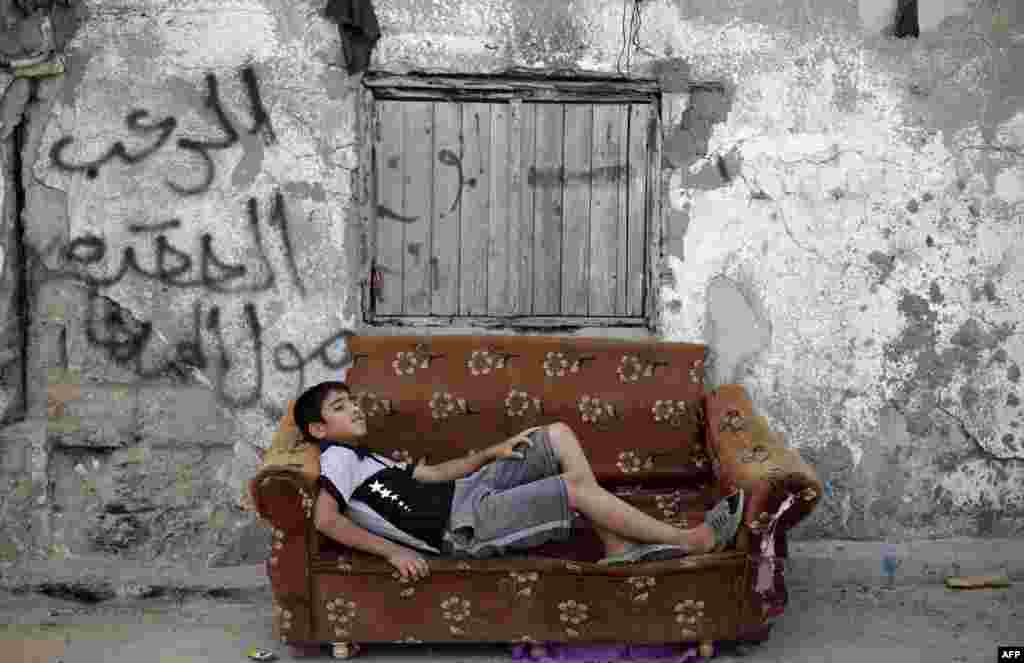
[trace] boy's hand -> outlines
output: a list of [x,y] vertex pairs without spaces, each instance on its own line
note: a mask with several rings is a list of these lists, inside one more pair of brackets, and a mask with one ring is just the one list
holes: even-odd
[[398,569],[403,579],[407,579],[411,577],[414,581],[429,576],[430,572],[427,562],[423,557],[410,550],[403,549],[403,550],[387,558],[388,562]]
[[487,458],[491,460],[514,458],[521,459],[525,458],[524,452],[515,450],[519,445],[524,444],[528,447],[532,447],[533,442],[529,439],[528,435],[541,427],[536,427],[528,429],[501,443],[494,445],[486,450]]

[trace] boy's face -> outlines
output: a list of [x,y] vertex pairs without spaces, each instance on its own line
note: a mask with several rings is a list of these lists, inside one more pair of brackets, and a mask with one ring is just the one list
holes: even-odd
[[310,424],[310,433],[318,439],[345,440],[361,437],[366,434],[365,418],[361,410],[355,402],[350,399],[349,394],[343,391],[331,391],[322,406],[321,415],[324,421]]

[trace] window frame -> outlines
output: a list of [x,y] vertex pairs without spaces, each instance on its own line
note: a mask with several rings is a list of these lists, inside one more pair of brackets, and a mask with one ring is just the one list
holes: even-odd
[[[363,235],[359,277],[361,318],[364,325],[383,328],[430,327],[481,329],[574,330],[585,328],[631,328],[646,334],[655,334],[659,324],[660,311],[657,305],[655,272],[663,257],[665,235],[662,210],[662,92],[655,79],[625,79],[582,75],[568,78],[526,73],[493,75],[443,74],[404,74],[370,71],[364,74],[357,109],[360,152],[354,180]],[[372,289],[375,282],[377,249],[377,179],[375,101],[435,101],[480,102],[511,101],[517,99],[525,102],[574,103],[648,103],[651,109],[648,131],[647,180],[643,212],[648,220],[645,273],[643,277],[643,316],[502,315],[384,315],[376,313]]]

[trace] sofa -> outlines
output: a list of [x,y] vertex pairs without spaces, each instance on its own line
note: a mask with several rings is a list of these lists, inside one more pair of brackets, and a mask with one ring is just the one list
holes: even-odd
[[248,483],[252,507],[272,529],[272,550],[266,566],[273,595],[275,637],[293,645],[332,643],[335,658],[351,658],[363,643],[472,642],[606,644],[698,644],[702,655],[711,656],[715,640],[763,641],[787,602],[783,563],[787,554],[786,531],[814,510],[823,488],[813,469],[754,413],[745,388],[732,384],[704,390],[706,346],[689,343],[527,335],[355,335],[347,338],[348,370],[343,376],[367,416],[366,446],[402,463],[426,457],[432,465],[499,442],[533,426],[563,421],[578,435],[600,485],[648,514],[684,529],[702,523],[705,511],[738,486],[746,492],[743,521],[736,539],[723,552],[616,566],[597,565],[604,548],[586,518],[575,512],[572,537],[518,554],[485,559],[449,558],[427,554],[430,576],[407,582],[384,558],[341,545],[319,533],[313,523],[319,468],[319,450],[298,437],[290,403],[257,474]]

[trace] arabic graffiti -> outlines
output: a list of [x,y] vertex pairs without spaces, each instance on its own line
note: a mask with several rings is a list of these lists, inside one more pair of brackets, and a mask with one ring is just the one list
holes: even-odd
[[268,146],[276,143],[276,135],[271,125],[269,116],[264,107],[260,95],[258,82],[254,69],[250,66],[242,69],[240,74],[247,91],[250,101],[254,122],[253,126],[249,130],[250,134],[260,133],[264,144]]
[[88,178],[93,179],[97,176],[99,167],[115,157],[129,164],[137,163],[157,150],[164,144],[176,127],[176,119],[170,117],[151,125],[141,124],[139,120],[150,117],[146,110],[137,109],[130,112],[126,118],[125,123],[129,130],[137,133],[146,134],[159,130],[161,135],[155,144],[134,154],[128,153],[121,141],[117,141],[107,152],[104,156],[97,160],[79,165],[75,165],[64,161],[61,155],[62,150],[75,140],[70,136],[66,136],[55,142],[51,149],[51,158],[54,164],[63,170],[72,171],[85,171]]
[[[448,149],[441,149],[438,153],[438,159],[442,164],[456,169],[459,185],[456,189],[455,195],[451,204],[447,211],[440,214],[439,219],[451,214],[458,208],[461,201],[463,186],[476,187],[477,179],[473,177],[468,178],[464,177],[462,159],[452,151]],[[413,223],[418,220],[420,216],[404,216],[385,206],[378,204],[377,212],[380,217],[395,220],[406,224]],[[393,163],[389,163],[389,167],[397,167],[397,158]]]
[[[50,153],[51,160],[56,167],[67,172],[84,172],[89,179],[96,178],[101,167],[115,158],[127,164],[137,164],[161,148],[177,127],[177,120],[172,116],[151,124],[149,112],[142,109],[134,109],[125,117],[125,125],[131,132],[145,136],[158,133],[156,142],[134,153],[127,151],[122,141],[117,141],[99,159],[73,164],[65,158],[64,153],[75,140],[70,136],[62,137],[53,144]],[[169,180],[165,183],[174,191],[181,195],[194,195],[207,191],[214,180],[215,168],[208,150],[229,148],[239,141],[239,134],[227,117],[220,101],[216,76],[210,72],[205,77],[207,89],[206,107],[211,109],[216,116],[219,127],[225,136],[222,140],[201,141],[188,138],[180,138],[175,142],[179,148],[196,154],[204,161],[205,171],[201,182],[191,187],[182,186]],[[260,134],[266,145],[276,142],[276,137],[261,99],[256,75],[251,66],[241,70],[240,76],[246,88],[254,124],[247,130],[249,134]]]
[[[264,379],[264,329],[253,302],[244,302],[243,309],[253,348],[251,363],[255,365],[255,371],[238,373],[255,375],[255,382],[244,396],[231,396],[227,386],[229,374],[234,366],[241,363],[236,356],[229,356],[222,333],[222,314],[220,306],[212,306],[203,317],[200,302],[193,303],[191,337],[175,344],[172,356],[156,366],[144,367],[143,358],[154,335],[153,323],[139,320],[128,310],[99,293],[99,287],[85,275],[65,268],[49,268],[47,258],[61,249],[59,240],[54,240],[41,252],[26,243],[26,270],[40,276],[32,281],[37,290],[50,281],[67,280],[85,283],[88,303],[84,317],[86,341],[105,351],[112,361],[131,368],[143,381],[176,376],[182,379],[189,377],[192,369],[206,370],[211,367],[201,335],[202,328],[215,336],[219,352],[214,390],[217,399],[226,406],[241,408],[260,407],[269,418],[278,419],[286,413],[276,405],[261,401]],[[306,369],[316,360],[330,370],[344,369],[357,359],[343,351],[343,340],[354,334],[351,330],[343,329],[317,343],[312,351],[304,356],[293,342],[281,342],[272,349],[273,369],[286,373],[298,373],[297,388],[306,384]]]
[[629,169],[624,164],[608,166],[601,166],[588,171],[574,171],[566,172],[564,167],[554,168],[536,168],[531,166],[528,171],[527,179],[528,185],[532,187],[541,186],[549,186],[572,183],[607,182],[614,182],[627,177]]
[[[193,302],[191,330],[168,350],[151,347],[154,338],[164,340],[152,322],[141,320],[111,298],[101,295],[101,289],[118,283],[131,273],[173,288],[196,288],[215,293],[259,293],[278,286],[278,277],[264,245],[263,218],[277,232],[292,282],[304,298],[307,290],[300,278],[290,236],[288,207],[281,191],[275,191],[265,211],[253,196],[245,203],[245,225],[255,244],[244,253],[255,256],[257,265],[236,264],[219,258],[210,232],[199,235],[198,256],[170,243],[168,234],[184,225],[178,217],[156,223],[130,223],[127,228],[131,236],[145,236],[152,247],[152,260],[140,259],[135,246],[125,246],[119,257],[109,256],[106,240],[94,234],[82,235],[65,244],[57,239],[40,252],[25,245],[27,272],[42,275],[33,281],[33,289],[51,280],[70,280],[85,285],[88,301],[84,317],[86,342],[107,354],[112,361],[130,368],[143,381],[177,376],[183,379],[202,371],[198,378],[211,377],[217,400],[232,408],[259,407],[274,419],[284,415],[275,405],[263,401],[266,334],[254,301],[244,301],[238,326],[250,340],[251,350],[245,342],[224,341],[221,306]],[[128,165],[141,163],[165,146],[180,123],[173,116],[157,120],[146,109],[132,109],[123,121],[129,132],[142,138],[142,145],[129,148],[119,139],[99,157],[88,161],[73,158],[75,138],[66,136],[53,143],[50,154],[54,167],[95,179],[106,164],[117,161]],[[164,180],[170,189],[185,196],[207,192],[216,174],[211,151],[226,149],[240,141],[242,128],[235,128],[221,101],[217,76],[207,73],[204,109],[211,111],[219,136],[205,141],[182,136],[175,141],[176,147],[198,158],[204,166],[197,182],[186,183]],[[320,342],[308,355],[303,355],[294,343],[285,341],[272,348],[271,367],[283,373],[298,373],[298,387],[306,383],[306,371],[315,360],[329,370],[344,369],[355,360],[343,351],[343,339],[353,333],[345,328]],[[266,146],[278,140],[262,101],[255,71],[249,66],[240,71],[252,121],[246,132],[260,136]],[[114,257],[111,274],[96,274],[98,264]],[[61,267],[51,270],[46,263],[56,251],[62,255]],[[241,375],[251,375],[250,384],[239,393]]]
[[[181,276],[192,270],[193,260],[188,254],[171,245],[163,231],[181,226],[181,220],[175,219],[151,226],[136,224],[129,225],[129,232],[136,234],[160,232],[155,241],[155,268],[149,271],[140,265],[133,246],[123,248],[121,266],[113,276],[106,277],[83,273],[77,275],[80,280],[90,286],[103,287],[118,283],[131,271],[169,286],[180,288],[202,287],[219,293],[262,292],[276,285],[276,275],[264,249],[256,198],[250,197],[247,204],[249,230],[254,237],[260,259],[264,266],[264,279],[256,283],[231,284],[247,274],[245,265],[232,265],[219,260],[213,251],[211,233],[202,233],[200,240],[201,249],[199,277],[190,279]],[[86,234],[72,240],[64,251],[64,258],[70,263],[85,267],[104,261],[107,252],[106,241],[93,234]],[[277,228],[281,236],[293,281],[304,298],[306,291],[297,271],[288,231],[288,223],[283,196],[278,190],[275,194],[269,224]],[[168,265],[168,256],[172,256],[176,264]]]
[[[565,172],[564,167],[552,168],[538,168],[531,166],[527,173],[527,182],[530,187],[541,187],[575,183],[614,182],[627,177],[630,169],[625,165],[619,164],[594,168],[590,170]],[[462,159],[450,149],[440,149],[437,158],[440,163],[455,169],[460,186],[456,188],[454,197],[448,209],[440,214],[439,219],[455,212],[460,204],[464,186],[475,188],[477,184],[477,177],[465,177]],[[378,205],[377,210],[379,216],[406,223],[412,223],[418,220],[420,216],[403,216],[383,205]]]
[[460,203],[464,184],[472,188],[476,187],[477,181],[475,177],[465,178],[464,175],[461,157],[450,150],[446,149],[441,149],[438,154],[438,160],[445,165],[456,168],[458,175],[459,186],[457,187],[455,197],[450,207],[447,212],[441,214],[440,218],[453,213]]
[[412,223],[416,221],[421,217],[417,216],[403,216],[383,205],[378,205],[377,208],[378,215],[383,218],[387,218],[399,221],[403,223]]
[[[234,363],[224,341],[221,329],[221,307],[212,306],[203,320],[200,302],[193,302],[192,333],[191,339],[175,344],[173,357],[152,368],[143,368],[142,359],[153,333],[152,323],[138,321],[115,302],[99,295],[96,288],[90,288],[85,338],[93,345],[104,349],[113,361],[123,365],[133,363],[132,370],[142,379],[155,379],[173,374],[186,377],[190,366],[205,372],[210,366],[203,345],[201,327],[216,337],[219,361],[215,371],[215,390],[219,400],[232,408],[250,408],[257,404],[263,392],[264,332],[254,303],[244,303],[244,315],[252,340],[255,383],[244,396],[234,397],[228,393],[227,379]],[[340,347],[341,340],[354,335],[352,331],[343,329],[322,341],[305,357],[292,342],[281,342],[273,349],[273,367],[283,373],[298,373],[298,385],[306,385],[305,368],[316,358],[328,369],[335,370],[345,368],[353,362],[346,350],[339,359],[331,359],[327,350]]]

